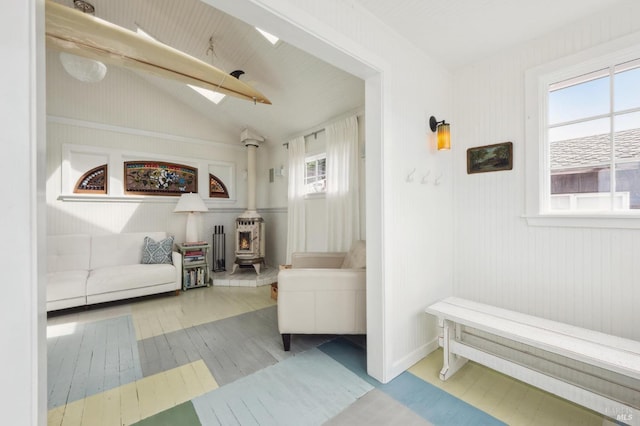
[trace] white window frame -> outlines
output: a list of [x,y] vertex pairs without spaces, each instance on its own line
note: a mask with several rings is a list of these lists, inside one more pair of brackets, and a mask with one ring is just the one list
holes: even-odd
[[306,197],[313,197],[324,196],[326,193],[326,152],[308,156],[305,159],[305,177],[304,175],[305,183],[305,190],[307,186],[307,178],[306,174],[307,168],[307,164],[313,161],[317,161],[325,158],[325,189],[322,191],[306,191]]
[[607,67],[614,63],[621,63],[640,58],[640,33],[610,42],[529,70],[525,73],[525,98],[526,211],[525,217],[530,226],[549,226],[607,228],[621,228],[640,229],[640,210],[620,211],[588,212],[570,211],[549,211],[550,186],[548,145],[547,140],[547,127],[548,89],[550,84],[583,74]]

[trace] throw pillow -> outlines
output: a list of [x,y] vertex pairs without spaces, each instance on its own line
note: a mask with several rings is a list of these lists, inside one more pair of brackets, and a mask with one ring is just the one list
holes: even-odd
[[345,257],[342,266],[343,269],[364,269],[366,266],[366,244],[364,240],[359,240],[354,242],[350,250]]
[[149,237],[145,237],[142,252],[142,264],[172,264],[172,252],[174,237],[171,236],[157,242]]

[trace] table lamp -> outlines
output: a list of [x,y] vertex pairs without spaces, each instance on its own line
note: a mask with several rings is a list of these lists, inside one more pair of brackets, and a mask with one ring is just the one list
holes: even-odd
[[198,234],[198,230],[196,212],[207,212],[208,210],[201,197],[196,193],[183,193],[181,196],[173,212],[188,212],[186,228],[186,242],[194,242],[199,241]]

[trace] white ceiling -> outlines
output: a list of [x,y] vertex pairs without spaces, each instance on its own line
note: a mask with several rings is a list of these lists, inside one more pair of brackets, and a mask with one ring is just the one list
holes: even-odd
[[629,0],[392,0],[354,0],[365,8],[405,38],[410,40],[423,51],[437,59],[451,69],[476,61],[486,56],[526,41],[534,39],[590,15],[598,13]]
[[[350,111],[356,111],[364,105],[364,81],[283,42],[273,46],[252,27],[197,0],[88,0],[95,8],[95,16],[134,31],[138,25],[159,41],[213,65],[227,72],[239,69],[245,72],[241,79],[256,88],[270,100],[273,105],[261,105],[227,96],[219,105],[213,104],[183,84],[136,72],[140,76],[179,101],[188,105],[216,124],[219,129],[228,136],[228,141],[215,141],[239,144],[241,130],[249,128],[266,139],[268,143],[282,143],[295,136]],[[210,36],[214,41],[215,56],[207,53]],[[72,8],[72,0],[54,0]]]
[[[330,65],[282,41],[274,48],[252,27],[197,0],[89,0],[96,8],[96,16],[134,31],[137,24],[159,40],[228,72],[238,69],[245,71],[242,80],[253,85],[271,100],[274,105],[255,105],[246,101],[228,97],[218,105],[214,105],[183,85],[152,77],[141,75],[162,90],[219,125],[229,137],[229,143],[237,143],[241,131],[248,127],[267,139],[267,143],[281,143],[294,136],[364,105],[364,84],[362,80]],[[527,40],[533,39],[585,16],[596,13],[625,0],[351,0],[360,4],[401,35],[451,69],[458,67]],[[214,41],[215,56],[207,54],[210,36]],[[71,8],[73,0],[55,0]]]

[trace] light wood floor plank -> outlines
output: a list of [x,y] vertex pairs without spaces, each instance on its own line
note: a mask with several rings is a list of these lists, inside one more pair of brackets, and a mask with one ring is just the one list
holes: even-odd
[[65,406],[60,406],[55,408],[48,411],[47,418],[47,426],[60,426],[64,417]]
[[133,382],[122,386],[118,389],[120,392],[120,417],[122,425],[129,425],[141,420],[141,416],[138,399],[137,388],[137,383]]
[[444,382],[439,379],[438,374],[442,364],[442,350],[438,349],[409,369],[411,373],[457,397],[504,422],[510,425],[567,424],[599,426],[603,424],[603,417],[583,407],[578,406],[565,400],[473,362],[467,364],[451,378]]
[[196,411],[207,419],[216,418],[223,424],[237,424],[239,418],[250,423],[254,418],[257,424],[272,424],[275,418],[279,424],[320,424],[334,416],[372,389],[370,385],[327,355],[316,349],[303,353],[226,385],[193,400]]
[[218,388],[219,386],[207,367],[202,361],[198,361],[190,364],[191,368],[194,372],[197,379],[198,380],[203,391],[203,393]]
[[83,413],[84,411],[85,399],[80,399],[82,400],[75,401],[65,406],[64,415],[62,422],[62,426],[77,426],[82,424]]
[[270,285],[256,288],[224,287],[207,287],[184,292],[175,298],[170,296],[143,301],[132,306],[131,311],[136,325],[136,337],[140,340],[202,324],[273,306],[277,303],[270,298]]
[[153,381],[148,378],[146,378],[136,383],[137,389],[139,406],[141,418],[145,418],[150,416],[156,413],[155,400],[156,399],[154,386]]
[[[305,363],[301,356],[334,336],[293,336],[291,353],[284,352],[278,331],[275,303],[269,296],[270,286],[258,289],[213,287],[191,290],[178,296],[163,296],[120,306],[91,309],[50,318],[49,325],[73,325],[83,332],[74,338],[56,337],[48,341],[50,382],[69,375],[70,379],[49,389],[49,395],[56,395],[61,405],[49,411],[50,425],[63,425],[131,424],[187,400],[204,398],[221,390],[232,399],[203,407],[198,412],[201,420],[217,424],[220,420],[249,423],[254,420],[260,424],[281,424],[283,419],[291,419],[291,424],[300,424],[301,419],[329,419],[342,410],[344,400],[354,398],[353,390],[338,383],[349,380],[350,375],[338,376],[329,384],[318,363]],[[602,424],[602,418],[550,395],[472,363],[447,382],[440,382],[437,374],[443,358],[440,353],[433,358],[428,357],[411,369],[413,374],[510,424]],[[401,411],[390,408],[372,417],[376,420],[384,419],[383,413],[397,414]],[[279,363],[296,362],[296,367],[282,372]],[[102,391],[94,395],[86,394],[88,387],[101,387]],[[247,378],[251,378],[253,386],[246,389],[238,387]],[[68,348],[75,348],[76,358],[66,355]],[[104,351],[92,359],[95,347]],[[296,419],[291,413],[298,411],[305,414]],[[288,383],[288,387],[281,388],[273,383]],[[368,394],[366,389],[358,389],[355,393]],[[374,402],[370,411],[383,405]],[[113,321],[125,315],[126,322]],[[305,375],[309,376],[304,382],[296,379]],[[102,378],[97,373],[101,364]],[[118,370],[118,383],[113,376]]]
[[368,393],[324,424],[326,426],[350,426],[359,424],[364,425],[391,425],[414,426],[429,426],[431,423],[419,416],[404,405],[385,394],[381,391],[375,389]]

